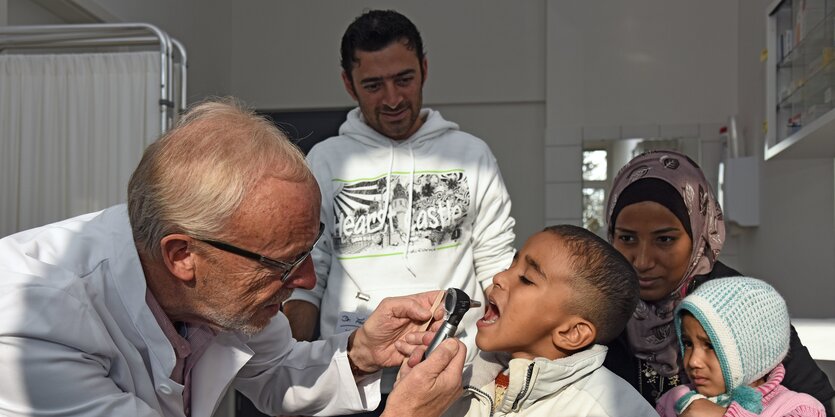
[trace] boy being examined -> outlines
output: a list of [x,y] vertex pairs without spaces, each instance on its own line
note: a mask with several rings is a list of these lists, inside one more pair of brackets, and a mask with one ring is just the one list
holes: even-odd
[[551,226],[532,236],[516,255],[511,266],[494,277],[485,315],[478,322],[477,345],[482,351],[464,377],[464,395],[447,411],[446,416],[602,416],[633,417],[657,416],[655,410],[631,385],[602,366],[608,349],[603,345],[616,337],[623,329],[636,306],[638,297],[638,281],[633,268],[623,256],[605,241],[586,229],[568,225]]

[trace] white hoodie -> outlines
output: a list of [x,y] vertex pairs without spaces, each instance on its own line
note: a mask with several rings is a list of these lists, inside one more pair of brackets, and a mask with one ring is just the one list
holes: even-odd
[[[451,287],[460,288],[477,301],[485,302],[483,291],[492,281],[493,275],[509,267],[513,256],[514,220],[510,215],[511,203],[494,156],[482,140],[458,130],[458,124],[447,121],[436,111],[424,108],[420,115],[426,120],[416,133],[404,141],[395,141],[383,136],[366,124],[358,108],[350,111],[338,135],[315,145],[306,158],[323,192],[321,216],[326,231],[313,253],[318,285],[311,291],[296,289],[292,298],[308,301],[320,307],[321,317],[320,328],[321,338],[358,327],[383,298]],[[475,356],[475,323],[483,314],[483,309],[474,309],[466,314],[459,327],[471,358]]]

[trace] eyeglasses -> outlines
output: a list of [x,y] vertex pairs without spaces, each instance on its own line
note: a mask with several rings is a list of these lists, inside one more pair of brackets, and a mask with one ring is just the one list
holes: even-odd
[[319,231],[316,239],[310,249],[290,263],[270,258],[260,254],[243,249],[227,243],[213,240],[195,239],[219,249],[228,252],[250,259],[257,261],[268,268],[275,269],[282,271],[280,280],[283,284],[295,270],[300,266],[303,261],[309,257],[313,249],[319,241],[324,231],[324,224],[320,222]]

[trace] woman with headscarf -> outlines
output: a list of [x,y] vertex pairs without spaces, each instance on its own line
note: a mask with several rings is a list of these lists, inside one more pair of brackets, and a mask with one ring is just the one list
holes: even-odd
[[[725,228],[720,207],[701,169],[688,156],[672,151],[651,151],[635,157],[615,177],[607,206],[609,240],[632,264],[639,276],[640,301],[624,332],[610,344],[605,366],[629,382],[653,405],[664,392],[687,381],[680,365],[681,361],[673,323],[674,311],[680,300],[701,284],[715,278],[742,275],[717,260],[725,239]],[[784,363],[786,374],[783,384],[791,390],[810,394],[824,404],[828,416],[832,416],[832,399],[835,393],[826,375],[822,372],[801,343],[792,326],[790,352]]]

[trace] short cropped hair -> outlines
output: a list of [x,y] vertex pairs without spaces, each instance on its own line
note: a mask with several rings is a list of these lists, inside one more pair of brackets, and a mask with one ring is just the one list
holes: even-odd
[[176,127],[166,133],[147,148],[128,185],[128,211],[134,239],[140,249],[158,260],[161,254],[160,240],[167,235],[179,232],[200,239],[218,238],[255,184],[267,175],[293,182],[313,181],[313,177],[306,164],[302,152],[272,123],[247,109],[233,99],[210,100],[197,104],[181,117]]
[[407,48],[414,51],[420,63],[424,60],[425,54],[422,38],[416,26],[405,16],[393,10],[370,10],[357,17],[347,28],[342,38],[341,45],[341,65],[350,80],[354,64],[358,62],[356,55],[357,50],[372,52],[382,50],[395,41],[403,41]]
[[595,234],[583,228],[570,225],[557,225],[548,227],[543,230],[559,236],[565,249],[569,252],[571,269],[573,274],[568,281],[575,295],[566,307],[570,313],[575,314],[591,322],[597,330],[595,343],[604,344],[616,338],[623,330],[638,304],[639,292],[637,275],[632,266],[624,256],[606,241]]

